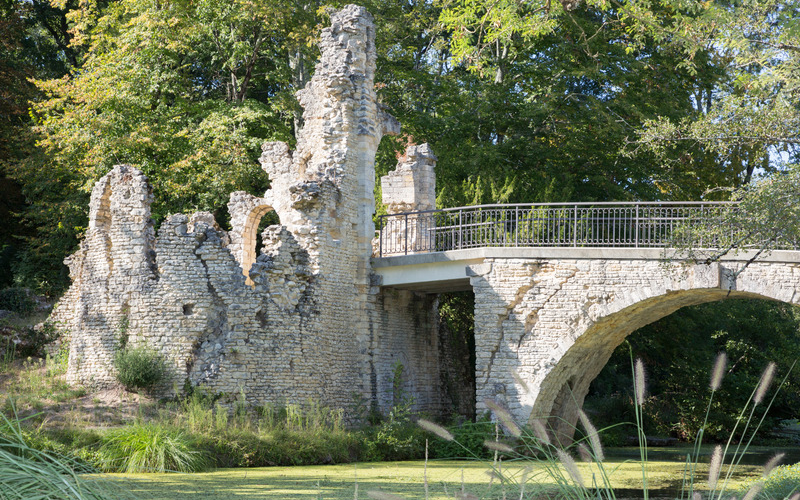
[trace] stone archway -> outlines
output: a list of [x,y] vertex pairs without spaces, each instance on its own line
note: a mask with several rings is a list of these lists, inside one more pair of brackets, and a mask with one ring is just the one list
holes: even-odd
[[258,256],[257,242],[258,238],[258,228],[261,220],[267,213],[275,209],[263,198],[254,196],[242,191],[231,193],[228,209],[231,219],[230,243],[229,248],[240,265],[246,280],[246,284],[252,286],[253,282],[250,278],[249,273]]
[[770,261],[752,263],[733,280],[734,273],[742,269],[743,261],[728,261],[721,264],[684,266],[677,263],[667,266],[656,260],[596,260],[492,259],[476,270],[472,282],[476,295],[475,320],[476,344],[477,403],[479,410],[485,408],[484,399],[491,398],[506,404],[519,423],[545,417],[563,442],[570,442],[579,409],[591,383],[605,365],[613,351],[630,333],[685,306],[731,298],[760,298],[800,304],[800,266],[793,262],[797,255],[784,261],[773,256]]

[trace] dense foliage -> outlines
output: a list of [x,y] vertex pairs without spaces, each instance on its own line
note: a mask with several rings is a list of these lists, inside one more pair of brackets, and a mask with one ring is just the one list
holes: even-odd
[[[710,392],[708,370],[718,352],[726,352],[729,360],[724,384],[717,393],[709,412],[709,425],[704,432],[707,439],[724,440],[731,435],[741,412],[769,361],[778,365],[777,377],[782,378],[800,357],[800,346],[797,341],[800,312],[791,305],[761,300],[739,299],[715,302],[685,308],[678,314],[672,314],[633,333],[614,353],[603,371],[592,384],[586,405],[600,417],[602,426],[633,420],[632,380],[630,354],[642,358],[647,366],[649,396],[645,404],[651,432],[690,441],[696,437],[703,423],[702,401],[706,401]],[[795,366],[764,422],[761,439],[768,438],[771,430],[780,427],[782,420],[795,420],[800,406],[800,373]],[[625,428],[616,430],[624,434]]]

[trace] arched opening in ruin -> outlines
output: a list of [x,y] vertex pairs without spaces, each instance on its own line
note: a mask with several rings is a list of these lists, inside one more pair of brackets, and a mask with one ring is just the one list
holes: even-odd
[[[643,357],[646,371],[655,370],[655,376],[648,376],[648,405],[664,404],[664,391],[683,392],[685,397],[696,396],[698,408],[707,403],[709,379],[714,358],[718,352],[746,348],[740,337],[742,330],[758,331],[765,314],[792,316],[782,323],[783,328],[795,328],[792,334],[796,340],[800,315],[793,305],[760,294],[714,289],[699,289],[674,292],[642,301],[597,321],[578,337],[541,382],[531,414],[531,419],[547,417],[547,424],[562,443],[569,443],[575,431],[579,409],[583,407],[589,415],[601,415],[600,427],[633,420],[632,407],[633,382],[629,351],[633,348],[634,357]],[[659,429],[650,427],[649,432],[668,438],[688,438],[685,419],[678,418],[675,422],[663,422]],[[746,363],[755,359],[754,352],[729,352],[733,363]],[[670,386],[669,376],[678,367],[683,367],[688,373],[680,372],[681,387]],[[704,318],[705,331],[688,330],[696,327],[688,318]],[[762,360],[748,369],[759,374],[769,360]],[[624,428],[618,428],[613,440],[624,440]],[[604,421],[607,415],[615,415],[616,422]],[[723,318],[711,318],[708,314],[727,315]],[[697,339],[707,341],[703,351]],[[693,418],[702,418],[703,407],[698,412]],[[738,388],[750,392],[754,387]]]
[[240,240],[240,262],[244,276],[248,285],[254,285],[249,276],[250,269],[255,262],[263,246],[262,233],[267,227],[280,223],[278,215],[270,205],[260,203],[248,208],[243,220],[239,221],[235,226],[232,216],[232,231],[239,232]]
[[253,284],[249,277],[249,271],[258,256],[259,230],[262,219],[267,213],[272,211],[272,207],[265,205],[256,206],[247,216],[247,220],[242,235],[242,268],[249,285]]

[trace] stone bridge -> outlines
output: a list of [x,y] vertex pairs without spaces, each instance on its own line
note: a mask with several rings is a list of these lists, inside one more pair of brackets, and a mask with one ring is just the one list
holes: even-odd
[[[488,397],[502,402],[522,421],[544,416],[565,437],[590,384],[617,345],[632,331],[687,305],[728,298],[757,297],[796,303],[800,300],[800,253],[787,247],[743,268],[747,253],[709,265],[662,261],[663,249],[686,224],[714,224],[734,206],[723,204],[591,204],[490,206],[435,210],[435,156],[428,144],[410,145],[394,171],[380,179],[385,210],[375,239],[375,155],[382,136],[399,133],[400,124],[380,106],[374,87],[375,55],[373,19],[365,9],[351,5],[331,15],[331,26],[321,31],[321,59],[309,84],[298,93],[304,120],[293,151],[285,142],[265,142],[260,162],[271,186],[263,195],[232,192],[228,206],[231,227],[223,229],[209,212],[170,215],[156,228],[149,208],[154,195],[145,175],[131,165],[116,165],[94,185],[89,210],[89,225],[79,250],[67,260],[73,282],[50,318],[64,330],[70,349],[67,377],[71,383],[103,388],[116,384],[115,355],[128,344],[149,346],[167,361],[170,376],[155,392],[169,397],[189,385],[234,398],[241,393],[253,404],[317,401],[355,415],[356,402],[387,412],[403,393],[413,395],[416,409],[447,414],[464,380],[438,322],[437,292],[473,289],[475,296],[475,394],[469,394],[481,412]],[[264,228],[257,249],[260,218],[273,210],[281,223]]]
[[[723,223],[734,203],[599,203],[500,205],[408,212],[383,216],[376,255],[371,263],[383,286],[425,293],[473,289],[475,296],[476,399],[478,411],[485,410],[487,397],[505,404],[519,422],[549,416],[549,426],[568,440],[592,380],[599,374],[614,350],[628,334],[685,306],[732,298],[760,298],[800,304],[800,253],[792,243],[744,267],[755,251],[745,251],[709,264],[689,263],[667,248],[686,227]],[[695,245],[712,248],[716,242],[696,241]]]

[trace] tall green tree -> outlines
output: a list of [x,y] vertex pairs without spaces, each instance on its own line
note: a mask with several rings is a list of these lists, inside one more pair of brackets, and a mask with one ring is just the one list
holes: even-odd
[[[65,233],[58,227],[64,227],[54,211],[40,219],[30,208],[29,200],[41,199],[42,191],[34,187],[36,178],[50,183],[46,173],[40,169],[21,176],[16,175],[16,167],[39,154],[35,146],[36,137],[30,130],[32,123],[28,110],[29,102],[39,98],[40,94],[30,80],[34,78],[58,78],[72,71],[80,58],[80,51],[70,47],[71,36],[69,32],[66,11],[39,0],[25,1],[6,0],[0,4],[0,191],[0,217],[4,222],[4,231],[0,238],[0,286],[7,286],[18,280],[30,285],[42,285],[41,289],[50,289],[53,282],[66,283],[66,278],[61,261],[67,251],[75,245],[72,232]],[[55,208],[70,194],[54,185],[55,199],[50,199]],[[53,230],[37,235],[40,222]],[[43,253],[37,255],[36,249],[46,249]],[[44,165],[47,160],[39,155],[39,159]]]

